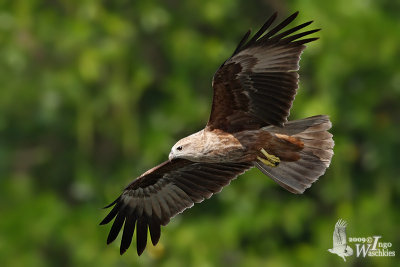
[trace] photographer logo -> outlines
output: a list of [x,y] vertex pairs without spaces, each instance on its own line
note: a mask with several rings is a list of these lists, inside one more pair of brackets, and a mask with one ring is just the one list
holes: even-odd
[[[367,237],[349,237],[347,241],[346,230],[347,222],[341,219],[339,219],[335,226],[333,234],[333,248],[328,250],[328,251],[341,257],[346,261],[346,257],[354,255],[357,257],[395,257],[395,252],[392,247],[392,242],[383,242],[382,236],[378,235],[375,235]],[[353,243],[355,247],[355,252],[353,249],[348,243]]]

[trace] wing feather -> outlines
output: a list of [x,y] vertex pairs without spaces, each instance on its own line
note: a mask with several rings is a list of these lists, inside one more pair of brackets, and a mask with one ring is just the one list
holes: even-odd
[[270,29],[277,16],[276,13],[272,15],[256,34],[248,41],[251,32],[246,33],[232,55],[217,71],[213,79],[213,85],[214,91],[212,108],[210,118],[207,126],[208,130],[220,129],[231,133],[246,130],[258,129],[268,125],[282,126],[287,120],[298,86],[298,75],[300,55],[305,48],[304,44],[319,38],[313,38],[299,39],[319,31],[319,28],[298,33],[296,32],[310,25],[312,21],[304,23],[279,33],[297,17],[298,11],[276,26]]
[[109,244],[115,240],[117,236],[121,229],[125,219],[126,207],[124,204],[123,206],[120,210],[116,216],[116,217],[109,233],[107,240],[107,244]]
[[[155,246],[158,242],[160,238],[161,234],[161,227],[160,222],[157,220],[158,219],[153,217],[150,221],[149,224],[149,228],[151,240],[153,245]],[[132,239],[132,236],[129,237]]]
[[137,223],[137,254],[140,256],[143,252],[146,246],[147,242],[147,231],[148,227],[147,222],[147,217],[142,216],[138,218]]
[[159,219],[163,218],[162,217],[161,212],[161,208],[160,203],[159,203],[154,195],[157,192],[153,191],[150,193],[150,197],[152,205],[152,209],[154,213],[155,216]]
[[120,250],[120,254],[122,255],[129,247],[131,243],[135,228],[136,221],[136,217],[134,213],[132,212],[126,216],[123,233],[121,241]]
[[100,224],[106,224],[115,218],[110,231],[107,241],[108,244],[115,240],[125,223],[122,235],[120,253],[122,254],[130,247],[136,225],[137,252],[139,256],[144,251],[147,241],[147,232],[149,231],[153,246],[158,243],[161,233],[160,226],[168,223],[172,217],[188,208],[192,207],[194,203],[198,203],[218,192],[233,179],[248,169],[252,167],[252,163],[197,163],[181,159],[174,160],[165,162],[147,172],[135,180],[129,185],[125,189],[120,197],[109,207],[113,207],[110,212]]

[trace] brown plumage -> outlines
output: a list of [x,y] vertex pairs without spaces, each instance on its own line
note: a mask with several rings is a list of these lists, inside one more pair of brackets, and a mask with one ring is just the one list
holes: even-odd
[[318,38],[299,39],[319,30],[313,30],[292,34],[311,24],[311,21],[278,33],[295,19],[298,13],[296,12],[278,25],[267,31],[276,18],[275,13],[249,41],[250,31],[246,33],[231,57],[218,69],[213,80],[214,95],[210,119],[204,129],[180,140],[172,147],[169,160],[149,170],[132,182],[115,201],[105,208],[114,207],[100,224],[106,224],[115,218],[106,243],[113,242],[123,227],[120,251],[122,255],[130,245],[136,228],[137,252],[139,256],[146,247],[148,230],[153,246],[158,243],[161,232],[160,226],[167,224],[173,216],[220,191],[240,174],[255,166],[284,188],[293,193],[302,193],[325,172],[331,161],[334,143],[329,131],[331,124],[327,116],[321,115],[300,120],[287,122],[287,118],[298,87],[298,74],[300,55],[305,48],[305,44]]

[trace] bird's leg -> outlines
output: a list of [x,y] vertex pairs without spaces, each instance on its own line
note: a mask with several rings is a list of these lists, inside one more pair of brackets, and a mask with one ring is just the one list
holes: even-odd
[[262,152],[262,154],[267,158],[265,159],[257,156],[257,159],[264,163],[266,165],[271,167],[275,167],[279,165],[280,161],[279,157],[276,156],[268,153],[268,152],[264,151],[266,150],[262,148],[260,151]]

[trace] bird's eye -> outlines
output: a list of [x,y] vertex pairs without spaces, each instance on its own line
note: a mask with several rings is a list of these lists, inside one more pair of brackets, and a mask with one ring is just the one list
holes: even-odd
[[183,150],[182,149],[182,146],[178,146],[177,149],[179,151]]

